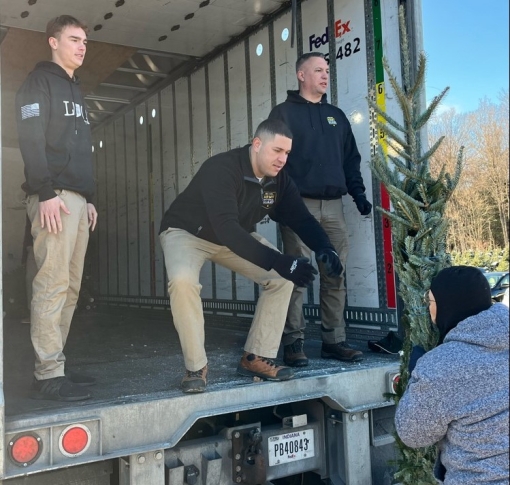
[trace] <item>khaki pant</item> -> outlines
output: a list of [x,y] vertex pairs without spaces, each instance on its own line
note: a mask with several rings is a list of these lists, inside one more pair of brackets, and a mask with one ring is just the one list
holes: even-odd
[[[282,334],[289,301],[293,286],[291,282],[282,278],[275,270],[267,271],[240,257],[224,246],[220,246],[196,237],[184,230],[174,228],[170,228],[160,235],[168,277],[168,288],[174,324],[178,333],[184,357],[186,370],[196,371],[208,364],[204,346],[205,335],[203,310],[200,296],[201,286],[199,282],[199,274],[204,263],[208,260],[241,274],[261,285],[262,289],[244,349],[245,351],[261,356],[271,358],[276,357]],[[273,247],[268,241],[256,233],[250,234],[266,246]]]
[[[338,343],[346,340],[344,312],[346,298],[345,277],[345,268],[348,251],[348,237],[347,228],[343,212],[342,200],[319,200],[302,198],[305,204],[311,213],[319,222],[329,237],[340,258],[344,271],[339,278],[331,277],[320,273],[320,298],[322,341],[328,344]],[[303,313],[303,299],[306,288],[295,287],[292,294],[286,321],[282,342],[285,346],[291,344],[297,339],[303,339],[306,325]],[[306,257],[311,259],[312,252],[293,231],[286,227],[280,226],[284,250],[286,254]]]
[[37,271],[32,284],[31,319],[31,337],[36,359],[34,376],[39,380],[63,376],[65,359],[63,351],[78,298],[81,284],[85,255],[89,237],[87,206],[85,198],[74,192],[63,190],[57,192],[71,213],[70,216],[61,211],[63,231],[57,234],[48,232],[47,228],[41,229],[39,213],[39,199],[37,195],[30,196],[27,200],[27,212],[32,224],[31,231],[34,241],[33,249]]

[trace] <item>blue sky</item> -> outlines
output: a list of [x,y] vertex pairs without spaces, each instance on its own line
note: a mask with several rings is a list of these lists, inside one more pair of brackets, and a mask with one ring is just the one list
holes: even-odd
[[459,113],[475,110],[480,99],[486,96],[494,102],[498,103],[498,94],[503,88],[508,90],[509,82],[509,0],[422,0],[424,50],[428,58],[428,69],[426,79],[426,92],[428,102],[445,87],[449,86],[450,90],[443,102],[443,108],[454,107]]

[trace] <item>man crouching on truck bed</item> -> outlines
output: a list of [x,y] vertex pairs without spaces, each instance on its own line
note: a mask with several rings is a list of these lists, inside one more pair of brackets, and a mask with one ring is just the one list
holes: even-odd
[[200,294],[199,274],[202,266],[208,260],[241,274],[259,284],[262,290],[237,372],[242,375],[277,381],[286,380],[294,376],[290,367],[277,366],[272,359],[276,357],[294,284],[303,287],[311,284],[317,272],[307,259],[282,254],[265,239],[255,232],[255,225],[267,215],[273,220],[285,222],[315,251],[318,259],[323,256],[329,272],[337,276],[342,272],[340,261],[327,235],[305,206],[294,183],[283,170],[292,144],[292,133],[281,120],[266,120],[259,125],[251,145],[218,154],[206,160],[188,186],[175,200],[165,214],[161,223],[160,236],[168,277],[168,287],[174,324],[177,330],[184,356],[186,371],[181,386],[185,393],[202,392],[206,389],[207,359],[204,346],[204,319]]
[[97,212],[91,200],[95,190],[91,148],[91,133],[83,98],[74,71],[82,65],[86,51],[87,27],[75,18],[63,14],[48,23],[46,32],[53,60],[39,62],[24,82],[16,96],[16,107],[20,148],[25,166],[26,181],[21,188],[27,193],[27,211],[30,221],[37,272],[32,283],[31,320],[31,338],[35,353],[35,377],[32,388],[34,398],[62,401],[78,401],[88,399],[91,395],[80,386],[94,384],[95,378],[64,371],[65,357],[63,352],[79,293],[90,228],[94,230],[97,219]]

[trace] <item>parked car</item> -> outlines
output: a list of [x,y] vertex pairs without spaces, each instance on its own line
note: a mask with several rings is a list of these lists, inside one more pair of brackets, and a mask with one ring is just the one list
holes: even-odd
[[496,302],[502,302],[506,291],[509,287],[509,283],[510,279],[509,272],[488,272],[483,274],[487,279],[489,283],[491,288],[491,292],[492,300]]

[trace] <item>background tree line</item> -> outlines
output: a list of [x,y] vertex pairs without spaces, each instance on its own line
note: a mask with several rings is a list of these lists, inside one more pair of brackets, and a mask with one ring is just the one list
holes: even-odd
[[497,262],[498,269],[508,269],[509,219],[509,90],[503,90],[499,96],[498,103],[494,103],[486,98],[480,101],[477,110],[466,113],[458,113],[452,108],[436,116],[428,125],[428,133],[431,144],[444,134],[445,139],[431,159],[431,173],[437,176],[444,163],[451,173],[455,165],[460,146],[465,146],[462,177],[446,209],[446,216],[451,221],[448,236],[448,249],[454,256],[454,264],[467,264],[470,256],[476,265],[480,264],[485,265],[487,260],[495,267]]

